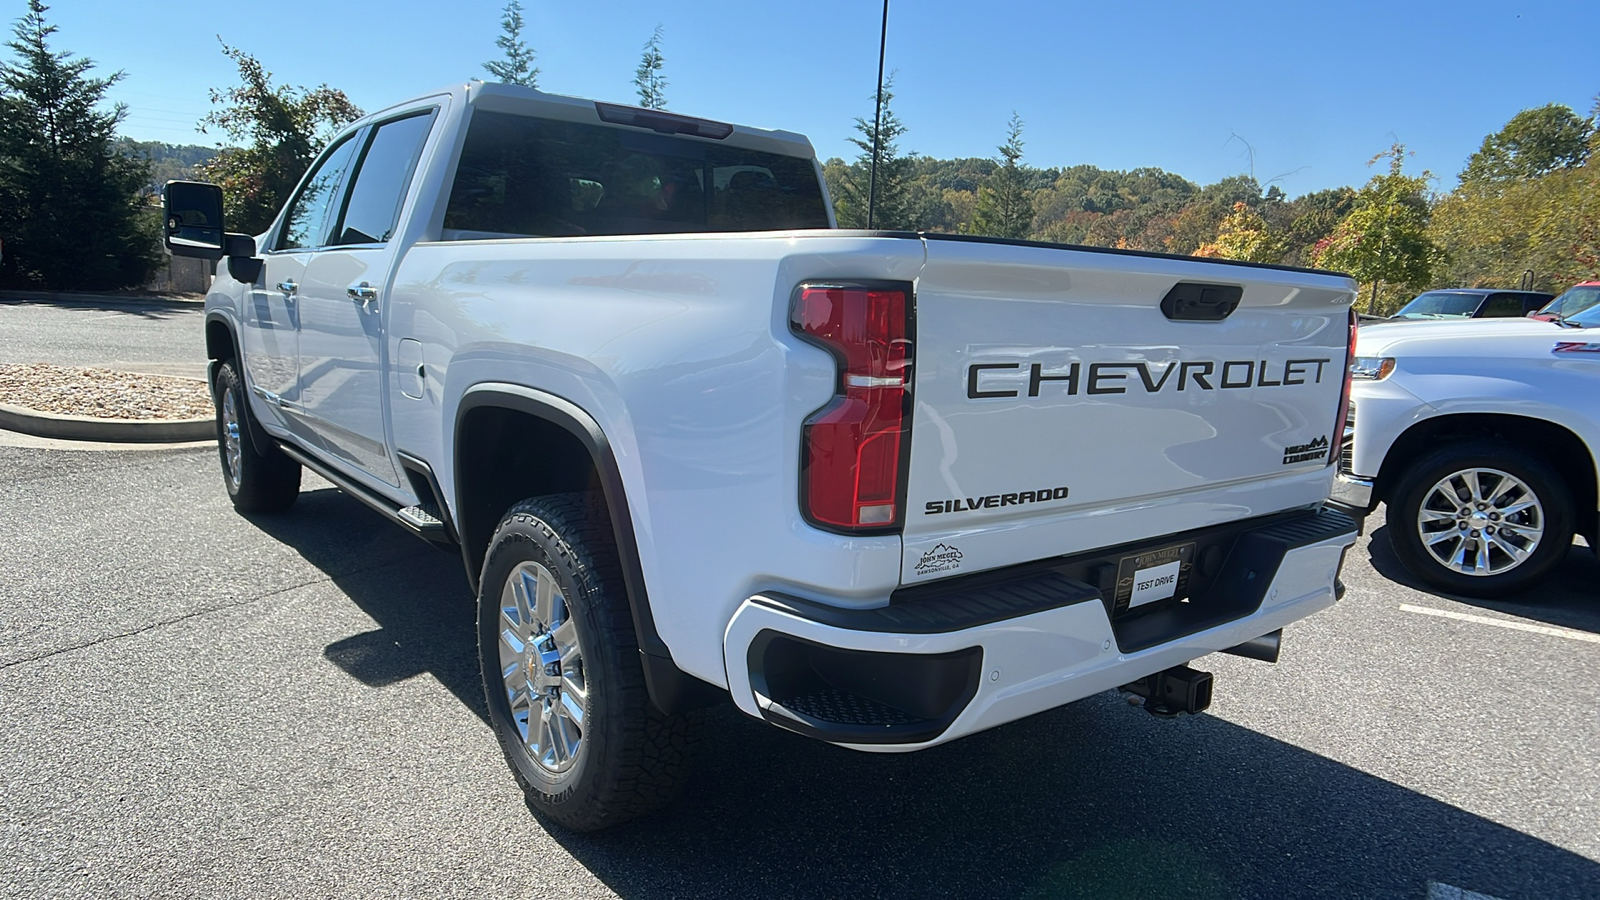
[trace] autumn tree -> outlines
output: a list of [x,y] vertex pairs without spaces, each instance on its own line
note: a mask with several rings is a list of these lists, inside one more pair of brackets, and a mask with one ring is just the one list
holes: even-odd
[[1002,158],[994,172],[978,190],[976,208],[971,220],[970,233],[1014,239],[1024,239],[1030,235],[1033,218],[1033,208],[1026,187],[1020,161],[1023,155],[1021,135],[1024,122],[1014,110],[1008,126],[1008,138],[998,149]]
[[663,34],[663,26],[658,25],[644,46],[640,64],[636,70],[634,82],[640,99],[640,106],[649,109],[666,109],[666,100],[664,92],[668,82],[662,73],[664,68],[664,56],[661,49]]
[[1271,234],[1264,216],[1240,200],[1220,224],[1216,240],[1203,245],[1194,252],[1195,256],[1247,261],[1261,263],[1277,263],[1282,255],[1282,240]]
[[46,23],[47,5],[31,0],[7,45],[15,56],[15,63],[0,63],[0,239],[5,239],[2,277],[11,284],[66,288],[108,289],[139,284],[148,276],[158,254],[141,196],[148,177],[148,164],[116,152],[113,143],[126,110],[120,104],[108,112],[99,110],[105,91],[124,77],[121,71],[92,78],[93,61],[50,48],[50,39],[58,27]]
[[230,230],[252,234],[264,232],[320,150],[342,127],[363,115],[343,92],[323,84],[314,89],[272,85],[271,75],[251,54],[223,43],[223,53],[236,63],[241,84],[227,89],[211,89],[210,102],[221,107],[207,114],[199,123],[202,134],[217,128],[240,146],[226,148],[201,167],[202,176],[223,186],[226,222]]
[[537,80],[540,70],[533,65],[536,54],[522,38],[524,24],[522,4],[518,0],[509,0],[504,8],[501,22],[502,34],[495,42],[504,55],[501,59],[485,62],[482,67],[498,82],[537,89]]
[[1427,195],[1427,172],[1412,177],[1403,173],[1404,145],[1397,144],[1369,161],[1370,165],[1387,158],[1390,171],[1373,177],[1358,193],[1353,210],[1319,246],[1317,254],[1318,265],[1351,273],[1364,287],[1370,286],[1369,312],[1376,313],[1379,293],[1385,284],[1414,292],[1428,286],[1439,252],[1428,232],[1430,210]]

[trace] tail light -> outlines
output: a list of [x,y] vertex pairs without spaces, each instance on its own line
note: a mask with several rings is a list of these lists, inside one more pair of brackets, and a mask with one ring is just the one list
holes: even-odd
[[1334,449],[1340,446],[1346,424],[1352,388],[1352,366],[1355,360],[1358,322],[1357,314],[1353,306],[1349,312],[1348,326],[1347,353],[1344,365],[1342,386],[1335,427],[1330,437],[1331,443],[1327,465],[1332,465],[1339,459],[1339,453]]
[[896,532],[903,523],[909,448],[913,305],[911,284],[903,283],[802,284],[796,291],[790,326],[799,336],[831,352],[839,369],[835,397],[806,420],[803,430],[801,461],[801,507],[808,521],[824,529],[852,533]]

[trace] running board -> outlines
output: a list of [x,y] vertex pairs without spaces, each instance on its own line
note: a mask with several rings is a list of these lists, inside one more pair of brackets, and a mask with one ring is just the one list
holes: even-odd
[[450,548],[455,546],[444,521],[431,502],[401,508],[385,497],[332,470],[327,466],[291,444],[280,442],[279,447],[289,457],[333,484],[342,491],[360,501],[381,515],[419,537],[441,547]]

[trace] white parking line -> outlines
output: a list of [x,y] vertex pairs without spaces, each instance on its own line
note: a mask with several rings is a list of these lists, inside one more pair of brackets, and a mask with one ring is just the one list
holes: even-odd
[[1442,883],[1429,881],[1428,888],[1427,900],[1497,900],[1491,896]]
[[1586,642],[1600,643],[1600,635],[1516,621],[1510,621],[1451,611],[1402,604],[1398,607],[1403,611],[1458,620]]

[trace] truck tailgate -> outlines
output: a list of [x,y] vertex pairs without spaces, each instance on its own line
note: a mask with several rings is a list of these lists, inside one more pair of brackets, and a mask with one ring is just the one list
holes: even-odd
[[[927,262],[916,285],[914,405],[902,579],[907,584],[1134,541],[1317,503],[1328,495],[1332,470],[1327,465],[1347,360],[1348,316],[1356,285],[1346,277],[1325,273],[987,241],[927,240]],[[1238,306],[1221,318],[1207,318],[1223,311],[1233,296]]]

